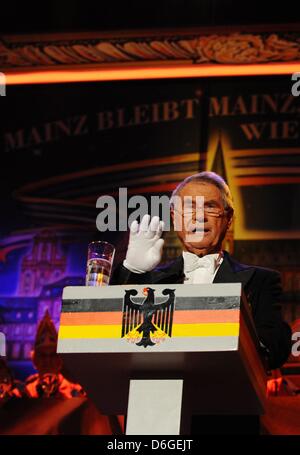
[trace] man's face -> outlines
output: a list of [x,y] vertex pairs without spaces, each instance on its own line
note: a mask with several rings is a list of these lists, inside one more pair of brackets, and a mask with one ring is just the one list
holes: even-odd
[[[220,250],[222,241],[225,236],[227,229],[231,222],[232,214],[224,210],[224,206],[222,196],[220,191],[215,185],[204,182],[190,182],[182,188],[179,194],[182,200],[182,206],[183,210],[170,211],[174,222],[174,216],[181,217],[181,229],[176,232],[185,249],[196,254],[201,255],[217,252]],[[204,210],[196,210],[196,196],[202,196],[204,199]],[[192,201],[192,205],[186,208],[186,200]]]

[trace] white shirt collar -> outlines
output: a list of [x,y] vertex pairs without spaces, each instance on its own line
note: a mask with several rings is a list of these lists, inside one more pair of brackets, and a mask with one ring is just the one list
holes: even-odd
[[182,252],[184,263],[184,273],[188,273],[199,268],[203,267],[210,270],[213,274],[214,273],[222,261],[223,257],[222,252],[212,254],[208,254],[202,257],[200,257],[193,253],[186,251]]

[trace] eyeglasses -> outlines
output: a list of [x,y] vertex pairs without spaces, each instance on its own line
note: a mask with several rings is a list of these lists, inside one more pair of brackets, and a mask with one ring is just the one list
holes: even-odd
[[[209,216],[218,217],[222,216],[226,213],[227,209],[223,209],[218,207],[212,206],[205,206],[203,209],[204,214],[205,214]],[[174,208],[175,212],[176,211],[184,217],[188,218],[192,218],[192,217],[196,212],[197,214],[197,209],[189,209],[179,210]],[[202,210],[198,209],[198,213],[202,213]]]

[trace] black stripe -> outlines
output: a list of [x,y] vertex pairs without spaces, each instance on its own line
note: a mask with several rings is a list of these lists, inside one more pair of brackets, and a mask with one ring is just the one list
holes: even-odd
[[[175,310],[191,310],[195,309],[204,310],[238,309],[240,304],[240,297],[236,296],[228,296],[224,297],[176,297]],[[109,312],[107,311],[115,312],[123,310],[123,298],[114,299],[81,299],[63,300],[62,307],[62,313],[77,312]],[[135,298],[134,302],[139,303],[143,302],[145,298]],[[166,298],[161,298],[162,302]],[[159,299],[157,299],[157,303],[159,303]]]

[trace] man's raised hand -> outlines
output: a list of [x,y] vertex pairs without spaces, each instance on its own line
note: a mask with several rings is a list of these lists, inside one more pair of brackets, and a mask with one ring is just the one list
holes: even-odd
[[123,263],[124,266],[131,271],[137,273],[144,273],[153,270],[159,263],[161,261],[164,239],[161,238],[164,226],[164,222],[160,220],[158,216],[154,216],[150,222],[150,215],[146,214],[142,219],[140,226],[137,221],[133,221],[130,227],[130,231],[129,242],[126,257]]

